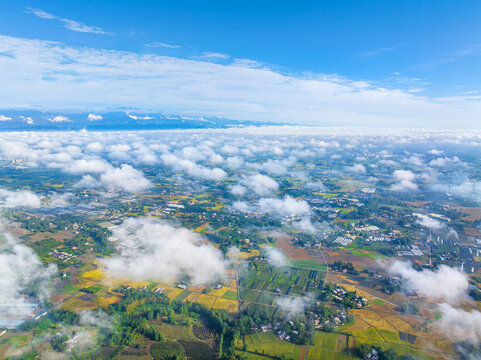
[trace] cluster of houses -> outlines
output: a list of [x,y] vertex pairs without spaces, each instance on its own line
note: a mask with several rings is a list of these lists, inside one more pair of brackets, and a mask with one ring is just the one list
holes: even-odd
[[77,256],[75,255],[73,255],[66,252],[60,251],[59,251],[56,249],[52,250],[54,251],[49,252],[49,256],[50,254],[51,256],[64,261],[68,261]]
[[[333,298],[336,300],[341,301],[345,298],[348,293],[346,290],[340,287],[338,287],[334,289],[333,294]],[[368,304],[368,300],[359,296],[356,295],[352,300],[356,305],[357,308],[361,308],[367,306]]]
[[[251,331],[256,333],[272,331],[273,329],[273,327],[272,323],[267,323],[269,324],[258,324],[254,325],[251,327]],[[276,328],[280,326],[280,323],[276,323]]]
[[342,325],[345,321],[347,317],[344,311],[340,311],[337,317],[336,315],[332,320],[326,319],[328,320],[324,320],[318,313],[312,312],[309,312],[308,317],[313,323],[316,329],[322,329],[327,325],[329,325],[332,321],[333,325],[338,326]]

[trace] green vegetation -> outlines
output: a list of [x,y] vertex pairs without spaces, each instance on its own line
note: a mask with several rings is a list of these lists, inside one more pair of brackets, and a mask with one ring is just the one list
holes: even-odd
[[317,269],[322,271],[326,271],[327,269],[328,268],[324,265],[322,265],[318,264],[316,260],[297,260],[295,261],[291,260],[290,263],[293,266],[303,268],[308,268]]

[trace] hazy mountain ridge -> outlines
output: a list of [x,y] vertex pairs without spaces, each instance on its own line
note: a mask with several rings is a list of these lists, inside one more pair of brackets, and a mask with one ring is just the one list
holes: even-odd
[[235,120],[217,117],[166,115],[161,113],[112,111],[108,112],[46,112],[35,110],[0,110],[0,131],[15,131],[20,130],[24,131],[49,130],[76,130],[85,128],[89,130],[145,130],[168,129],[188,129],[221,128],[269,125],[279,125],[274,123],[251,121]]

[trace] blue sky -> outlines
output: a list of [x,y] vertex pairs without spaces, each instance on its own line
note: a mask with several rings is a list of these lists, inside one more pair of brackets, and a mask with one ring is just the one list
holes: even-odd
[[[467,126],[473,126],[480,108],[478,94],[481,89],[481,2],[475,1],[228,1],[9,1],[0,3],[0,11],[3,15],[0,30],[4,67],[11,72],[30,73],[28,80],[0,72],[5,79],[3,107],[78,108],[82,107],[111,108],[128,105],[142,109],[243,118],[274,121],[278,116],[279,120],[315,124],[317,114],[321,125],[330,119],[341,124],[382,125],[384,117],[388,125],[406,119],[407,124],[419,121],[418,113],[424,114],[428,127],[439,115],[450,111],[450,120],[455,116],[464,118]],[[125,58],[115,72],[101,80],[82,62],[83,52],[96,57],[108,56],[108,62],[127,54],[137,58],[128,61],[141,63],[140,68],[151,60],[150,68],[136,75],[134,69],[125,67]],[[280,103],[286,103],[287,92],[294,93],[293,102],[301,102],[305,112],[299,107],[297,120],[295,107],[278,113],[269,108],[277,106],[275,100],[261,96],[263,92],[272,91],[277,86],[285,88],[285,92],[279,95]],[[85,93],[93,89],[108,89],[107,83],[125,88],[123,92],[104,99],[101,91],[95,101]],[[154,99],[150,104],[137,98],[138,89],[148,86]],[[184,100],[167,103],[165,93],[173,87]],[[55,64],[51,63],[61,49],[69,52],[68,59]],[[189,71],[204,74],[193,82],[210,84],[194,88]],[[386,96],[386,90],[390,101],[382,103],[379,111],[372,99]],[[125,87],[122,70],[127,71],[132,98]],[[43,66],[31,67],[25,56],[37,58],[33,63],[44,62]],[[253,87],[258,90],[258,100],[248,98],[245,92],[252,92]],[[161,69],[151,67],[166,57],[169,63]],[[208,91],[209,97],[197,97],[193,106],[190,96]],[[247,74],[240,67],[263,69],[262,74],[251,71]],[[231,78],[228,84],[219,83],[220,74]],[[350,112],[336,113],[336,107],[353,108]],[[261,82],[267,75],[271,84],[264,88]],[[74,87],[74,83],[90,83],[90,87]],[[66,93],[49,99],[45,93]],[[45,61],[42,54],[51,53],[51,58]],[[233,110],[237,99],[241,110]],[[280,83],[276,78],[279,74],[285,77]],[[338,84],[344,86],[339,97]],[[31,91],[22,92],[30,83]],[[68,66],[68,62],[76,63],[78,67]],[[17,52],[19,47],[24,51],[23,56]],[[42,40],[41,46],[31,40]],[[93,49],[102,52],[94,56]],[[299,80],[303,82],[287,89]],[[230,96],[225,98],[226,86]],[[170,78],[173,70],[177,78]],[[363,102],[367,95],[371,102]],[[155,55],[146,60],[145,55]]]

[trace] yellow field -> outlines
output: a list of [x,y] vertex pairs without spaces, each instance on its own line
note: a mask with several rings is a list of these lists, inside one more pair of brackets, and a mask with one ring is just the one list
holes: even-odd
[[170,300],[172,300],[180,294],[183,290],[184,289],[176,288],[172,288],[172,291],[170,291],[167,293],[166,294]]
[[117,296],[106,297],[102,296],[94,300],[95,303],[102,307],[107,307],[112,304],[117,303],[121,301],[121,298]]
[[210,309],[212,308],[215,302],[216,298],[215,296],[204,294],[200,294],[200,295],[197,300],[196,303],[198,303],[205,306]]
[[72,282],[72,283],[80,288],[87,288],[97,283],[96,281],[95,281],[80,277],[76,277]]
[[368,309],[365,309],[361,310],[352,310],[353,314],[359,318],[360,318],[366,322],[379,329],[384,329],[390,331],[399,331],[394,326],[387,321],[385,317],[373,311],[367,310]]
[[237,301],[233,300],[225,299],[217,297],[213,307],[213,309],[218,310],[225,310],[229,312],[230,313],[237,312]]
[[205,231],[207,229],[208,225],[209,224],[204,224],[202,225],[201,225],[198,227],[194,229],[194,233],[195,232],[199,233]]
[[105,276],[104,273],[98,270],[91,270],[82,274],[81,276],[84,278],[95,281],[100,281]]
[[66,310],[68,310],[74,312],[78,312],[97,308],[99,306],[95,303],[91,302],[82,300],[78,298],[75,297],[68,300],[64,303],[63,303],[61,307]]
[[224,206],[223,204],[219,204],[210,208],[212,209],[210,210],[218,210],[223,208]]
[[201,295],[201,294],[197,292],[193,292],[187,296],[184,300],[184,302],[188,302],[190,303],[197,302],[198,297]]
[[230,290],[230,287],[224,286],[222,288],[217,290],[212,293],[213,296],[222,297],[226,292]]
[[346,290],[351,291],[356,291],[358,296],[360,296],[367,299],[367,300],[371,300],[376,299],[376,297],[359,289],[352,285],[344,284],[342,285]]

